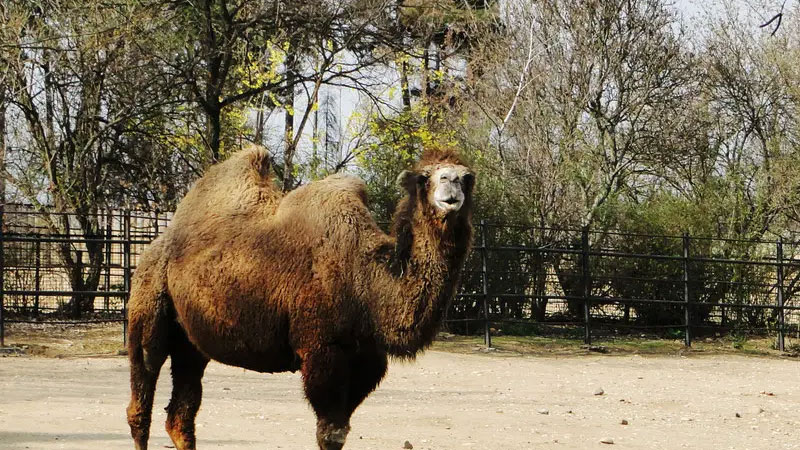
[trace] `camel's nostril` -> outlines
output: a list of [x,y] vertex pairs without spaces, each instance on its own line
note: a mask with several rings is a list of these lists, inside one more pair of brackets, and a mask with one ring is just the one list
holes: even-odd
[[443,201],[446,203],[452,205],[457,203],[460,201],[456,198],[450,198]]

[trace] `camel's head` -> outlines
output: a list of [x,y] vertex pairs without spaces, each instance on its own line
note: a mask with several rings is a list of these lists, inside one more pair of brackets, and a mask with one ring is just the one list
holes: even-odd
[[404,171],[398,178],[398,183],[408,191],[410,197],[429,206],[428,210],[443,218],[462,214],[471,208],[471,199],[475,178],[474,173],[451,151],[426,152],[414,169]]

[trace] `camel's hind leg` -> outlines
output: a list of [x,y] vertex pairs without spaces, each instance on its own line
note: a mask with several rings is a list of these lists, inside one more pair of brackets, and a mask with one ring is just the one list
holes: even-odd
[[146,302],[133,302],[129,315],[128,351],[130,363],[131,399],[127,411],[127,417],[136,450],[147,450],[153,400],[158,375],[167,355],[165,348],[166,328],[166,319],[157,308],[144,307]]
[[177,450],[192,450],[196,449],[195,426],[195,418],[201,404],[202,390],[201,381],[208,359],[197,350],[189,341],[181,329],[175,332],[172,341],[170,352],[173,387],[172,396],[167,411],[166,429]]

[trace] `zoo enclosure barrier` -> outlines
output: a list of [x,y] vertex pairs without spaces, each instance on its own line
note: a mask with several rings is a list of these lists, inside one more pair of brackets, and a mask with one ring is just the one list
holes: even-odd
[[[482,221],[475,224],[475,245],[465,265],[461,288],[445,317],[446,327],[456,334],[481,334],[489,347],[493,334],[554,334],[583,339],[588,345],[594,337],[635,333],[683,339],[687,346],[698,336],[726,333],[775,334],[777,349],[785,349],[785,336],[799,333],[800,307],[794,301],[800,286],[800,244],[790,241],[744,240],[645,234],[493,224]],[[10,204],[0,214],[0,346],[5,322],[56,323],[122,322],[124,334],[131,277],[144,246],[166,228],[172,214],[136,211],[101,211],[94,214],[59,213]]]
[[147,212],[124,210],[109,210],[88,214],[39,210],[27,205],[6,204],[0,211],[0,346],[4,345],[6,323],[76,324],[85,323],[122,322],[124,335],[127,327],[126,312],[132,274],[142,251],[167,225],[172,213]]
[[659,337],[681,338],[688,347],[696,337],[725,334],[744,335],[775,334],[775,348],[784,351],[787,334],[800,338],[800,307],[794,301],[800,287],[799,243],[782,240],[747,240],[633,233],[615,231],[499,225],[481,221],[476,227],[475,245],[466,265],[461,291],[448,312],[447,324],[455,333],[482,334],[486,345],[490,347],[495,325],[507,327],[511,334],[557,334],[581,338],[589,345],[594,336],[645,333]]

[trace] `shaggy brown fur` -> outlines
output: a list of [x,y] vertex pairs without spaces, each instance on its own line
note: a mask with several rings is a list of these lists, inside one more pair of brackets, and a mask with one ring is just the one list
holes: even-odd
[[[210,359],[260,372],[301,371],[307,397],[318,418],[317,439],[320,449],[340,449],[345,441],[352,412],[380,382],[386,371],[388,355],[410,359],[430,344],[459,282],[460,272],[471,241],[471,194],[474,178],[452,151],[430,151],[401,181],[408,193],[397,208],[391,237],[380,230],[367,209],[364,182],[339,174],[301,187],[282,198],[268,177],[268,156],[258,149],[245,151],[210,169],[181,202],[168,230],[148,247],[135,274],[129,306],[129,349],[132,395],[127,415],[137,450],[147,448],[154,388],[161,367],[168,355],[172,358],[173,393],[168,407],[167,430],[177,449],[195,449],[194,419],[201,401],[203,370]],[[439,167],[454,167],[461,172],[464,203],[460,209],[447,214],[433,206],[431,174]]]

